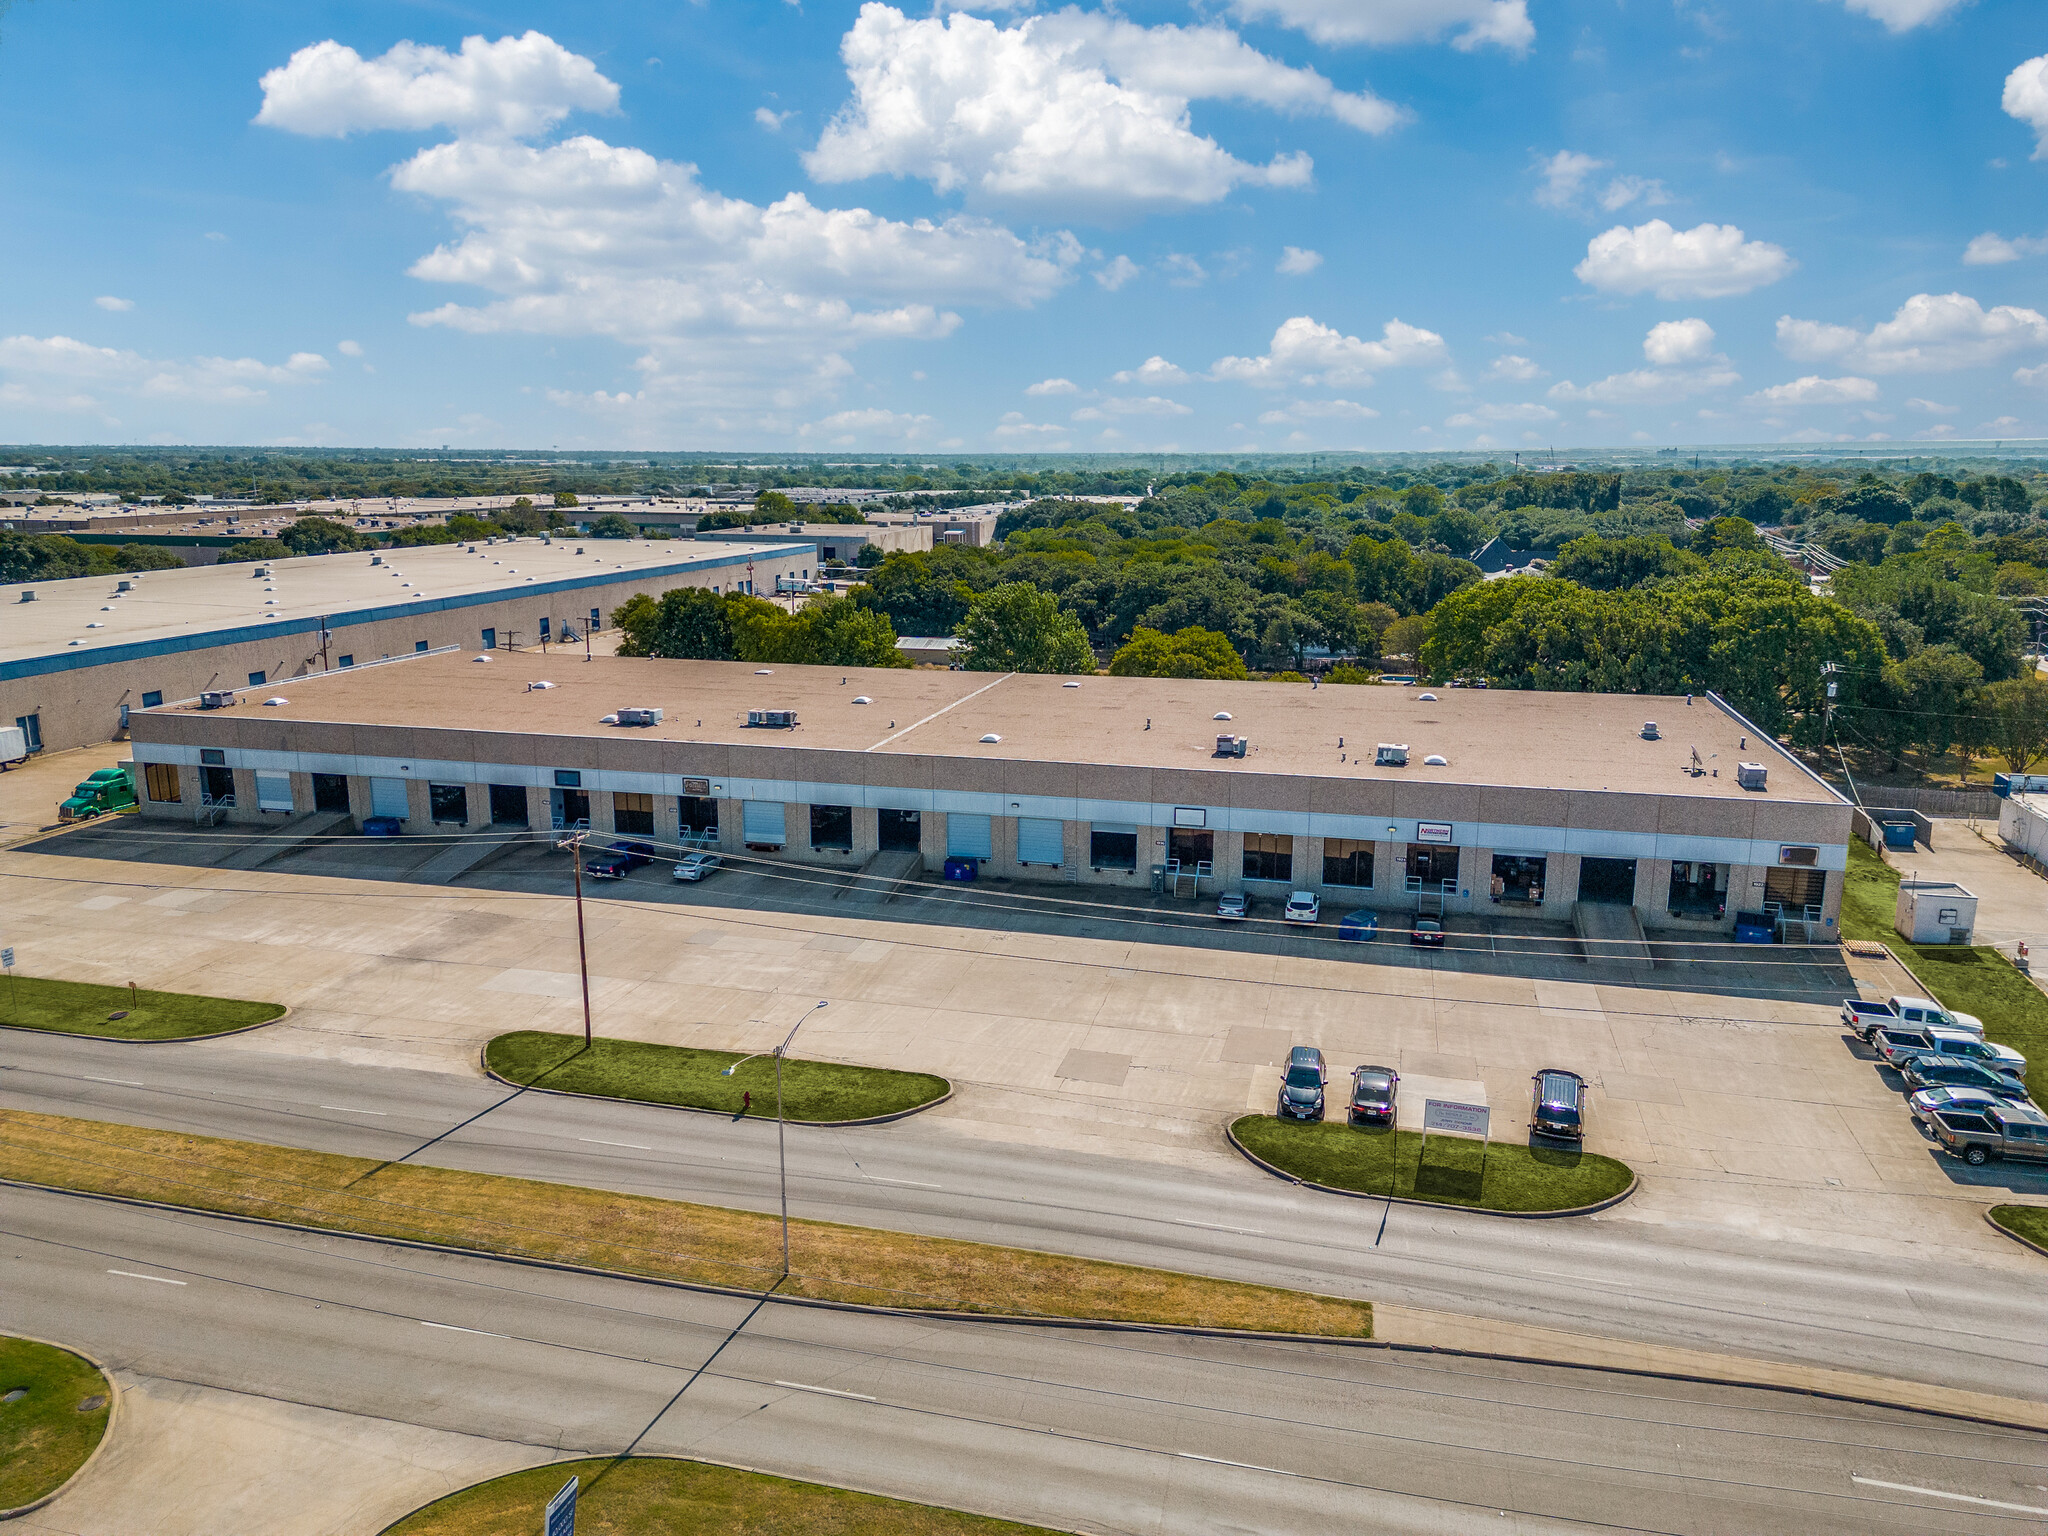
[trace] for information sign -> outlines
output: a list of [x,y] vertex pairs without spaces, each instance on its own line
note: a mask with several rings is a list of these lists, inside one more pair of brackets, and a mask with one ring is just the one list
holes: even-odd
[[580,1484],[579,1478],[573,1475],[546,1506],[543,1536],[574,1536],[577,1497]]
[[1489,1105],[1426,1099],[1424,1107],[1424,1132],[1436,1131],[1477,1136],[1483,1139],[1488,1136],[1490,1114]]

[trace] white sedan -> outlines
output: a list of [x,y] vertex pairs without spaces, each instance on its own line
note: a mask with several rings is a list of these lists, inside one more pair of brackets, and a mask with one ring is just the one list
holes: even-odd
[[722,860],[720,854],[700,851],[686,854],[675,865],[673,875],[674,880],[694,882],[702,880],[722,866]]
[[1319,898],[1313,892],[1295,891],[1290,896],[1282,913],[1283,921],[1295,923],[1314,924],[1319,922]]

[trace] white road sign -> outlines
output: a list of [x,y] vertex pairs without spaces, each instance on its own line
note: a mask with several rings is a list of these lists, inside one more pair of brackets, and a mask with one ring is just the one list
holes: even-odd
[[1490,1114],[1489,1106],[1426,1098],[1424,1106],[1424,1132],[1434,1131],[1471,1135],[1487,1139]]

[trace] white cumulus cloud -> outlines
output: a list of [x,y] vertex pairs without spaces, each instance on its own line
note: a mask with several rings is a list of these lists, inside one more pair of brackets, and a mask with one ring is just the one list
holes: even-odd
[[1588,185],[1594,172],[1611,167],[1611,163],[1580,152],[1561,150],[1536,162],[1535,171],[1542,180],[1533,197],[1541,205],[1561,209],[1577,208],[1582,193],[1589,193],[1604,211],[1613,212],[1639,200],[1654,206],[1673,201],[1661,180],[1625,175],[1609,178],[1604,187],[1594,188]]
[[1380,413],[1367,405],[1339,398],[1322,400],[1293,400],[1287,406],[1262,413],[1257,419],[1261,425],[1289,425],[1317,421],[1364,421],[1376,419]]
[[1714,333],[1704,320],[1690,319],[1661,322],[1648,331],[1642,344],[1645,358],[1652,366],[1611,375],[1581,387],[1568,379],[1550,387],[1549,398],[1561,401],[1616,403],[1672,401],[1727,388],[1741,381],[1725,355],[1713,351]]
[[857,447],[872,443],[912,445],[929,439],[935,428],[934,418],[928,415],[893,412],[883,408],[861,408],[841,411],[799,426],[797,434],[800,438],[816,437],[835,447]]
[[94,303],[100,309],[111,312],[125,312],[134,309],[134,300],[110,295],[103,295],[95,298]]
[[2011,71],[2004,84],[2001,103],[2006,113],[2031,127],[2037,135],[2037,145],[2033,155],[2034,160],[2048,158],[2048,53],[2025,61]]
[[1445,426],[1461,428],[1487,424],[1528,423],[1547,422],[1559,419],[1556,411],[1539,403],[1481,404],[1447,418]]
[[345,339],[339,342],[336,350],[346,357],[359,358],[363,355],[364,350],[359,342]]
[[1071,420],[1090,421],[1136,417],[1165,418],[1192,414],[1192,407],[1159,395],[1140,397],[1107,397],[1095,405],[1082,407],[1071,414]]
[[2021,368],[2014,371],[2013,379],[2020,384],[2033,387],[2048,386],[2048,363],[2029,368]]
[[1486,381],[1529,382],[1544,376],[1545,371],[1530,358],[1517,354],[1503,354],[1495,359],[1481,378]]
[[1092,274],[1095,281],[1107,291],[1115,292],[1140,273],[1141,267],[1126,255],[1120,254]]
[[1078,386],[1064,377],[1052,377],[1027,386],[1024,392],[1030,396],[1048,396],[1078,393]]
[[7,381],[0,398],[12,405],[61,406],[81,410],[103,409],[102,395],[220,404],[266,399],[272,387],[299,385],[315,380],[329,370],[327,359],[315,352],[294,353],[282,364],[265,363],[257,359],[204,356],[182,359],[153,359],[132,350],[101,347],[62,335],[39,337],[23,334],[0,339],[0,377]]
[[1962,261],[1967,265],[1994,265],[2010,263],[2029,257],[2048,253],[2048,236],[2040,237],[2021,236],[2009,239],[1992,232],[1987,232],[1972,238],[1965,250]]
[[1450,32],[1452,46],[1466,52],[1490,45],[1521,53],[1535,41],[1535,29],[1528,16],[1526,0],[1232,0],[1231,9],[1245,20],[1273,22],[1302,31],[1320,43],[1385,45],[1431,40]]
[[1000,441],[1015,443],[1021,442],[1039,449],[1060,449],[1069,446],[1071,428],[1065,424],[1045,423],[1032,423],[1022,412],[1004,413],[990,435]]
[[1831,378],[1809,375],[1787,383],[1768,387],[1748,397],[1750,403],[1772,407],[1861,403],[1878,399],[1879,386],[1872,380],[1854,376]]
[[1900,33],[1937,19],[1963,4],[1966,0],[1846,0],[1847,10],[1879,20],[1891,33]]
[[1905,405],[1910,409],[1934,415],[1947,415],[1957,413],[1958,406],[1942,404],[1926,398],[1914,397],[1906,400]]
[[331,39],[304,47],[262,77],[263,103],[255,122],[299,134],[335,137],[366,130],[447,127],[463,134],[526,137],[549,130],[574,110],[614,112],[620,91],[589,59],[573,53],[536,30],[491,42],[479,35],[465,38],[458,53],[402,41],[378,58],[366,60],[352,48]]
[[1781,316],[1776,327],[1778,345],[1786,355],[1800,361],[1837,362],[1868,372],[1944,371],[1996,363],[2018,351],[2048,347],[2048,318],[2034,309],[2005,305],[1986,310],[1974,299],[1959,293],[1936,295],[1922,293],[1909,298],[1891,318],[1864,332],[1853,327]]
[[1747,293],[1785,277],[1795,264],[1787,252],[1777,245],[1748,239],[1738,226],[1704,223],[1688,231],[1677,230],[1660,218],[1633,228],[1617,226],[1590,240],[1586,258],[1573,269],[1582,282],[1601,291],[1625,294],[1652,292],[1661,299],[1728,297]]
[[1183,369],[1165,360],[1162,356],[1153,355],[1136,369],[1119,371],[1112,376],[1112,382],[1125,385],[1137,383],[1156,387],[1187,382],[1190,377]]
[[1381,340],[1365,341],[1316,322],[1311,316],[1296,316],[1285,321],[1276,329],[1266,354],[1259,357],[1226,356],[1215,361],[1209,373],[1212,379],[1274,388],[1293,383],[1334,387],[1371,384],[1374,372],[1393,367],[1441,365],[1449,356],[1441,335],[1394,319],[1385,323]]
[[1290,245],[1284,247],[1282,256],[1276,265],[1276,271],[1283,275],[1305,275],[1314,271],[1322,265],[1324,258],[1316,251]]
[[1114,17],[1071,9],[1005,26],[967,14],[911,19],[892,6],[870,0],[842,40],[841,52],[854,92],[804,161],[820,182],[841,182],[879,175],[914,177],[985,201],[1119,217],[1150,209],[1214,204],[1239,185],[1306,186],[1313,167],[1307,154],[1282,152],[1262,166],[1239,158],[1189,125],[1190,102],[1233,99],[1293,114],[1325,115],[1365,132],[1383,133],[1404,119],[1401,110],[1369,94],[1343,93],[1314,70],[1289,66],[1258,52],[1223,25],[1145,27]]

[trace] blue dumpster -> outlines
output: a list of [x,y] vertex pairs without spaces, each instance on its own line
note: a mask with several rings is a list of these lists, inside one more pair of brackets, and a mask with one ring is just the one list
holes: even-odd
[[973,882],[978,878],[978,860],[970,857],[950,857],[945,860],[943,868],[943,878],[948,881]]
[[1884,840],[1887,848],[1911,852],[1915,844],[1916,835],[1914,822],[1883,822]]
[[1774,943],[1776,936],[1774,919],[1768,914],[1760,911],[1737,911],[1735,928],[1735,941],[1739,943]]

